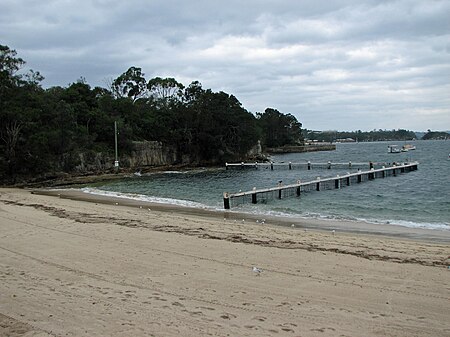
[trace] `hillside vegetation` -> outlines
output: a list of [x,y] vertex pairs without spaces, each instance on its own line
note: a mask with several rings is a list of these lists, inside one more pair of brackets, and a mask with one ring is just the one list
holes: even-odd
[[224,92],[216,92],[202,87],[201,83],[194,81],[186,87],[175,79],[155,77],[147,80],[139,67],[131,67],[113,80],[109,88],[91,87],[83,78],[65,87],[58,86],[44,89],[41,84],[43,77],[38,71],[21,72],[25,61],[18,57],[16,51],[0,44],[0,181],[13,182],[17,176],[23,177],[49,174],[53,172],[72,172],[79,166],[81,154],[84,158],[94,158],[99,152],[114,157],[114,121],[119,127],[118,147],[121,155],[129,154],[133,149],[133,141],[158,141],[174,148],[177,155],[177,163],[189,165],[205,165],[245,159],[250,149],[260,140],[263,146],[282,146],[288,144],[300,144],[302,140],[301,124],[292,114],[284,114],[273,108],[254,114],[246,110],[235,96]]

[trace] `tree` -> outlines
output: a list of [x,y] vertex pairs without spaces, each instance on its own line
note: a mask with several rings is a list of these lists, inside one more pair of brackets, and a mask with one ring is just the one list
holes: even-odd
[[17,84],[21,77],[17,75],[18,69],[19,71],[26,62],[22,59],[17,57],[17,52],[4,45],[0,45],[0,85],[13,84]]
[[203,91],[202,84],[198,81],[193,81],[185,91],[184,95],[185,101],[187,104],[194,103],[201,98],[201,95],[204,94],[204,89]]
[[20,122],[15,121],[6,124],[3,130],[1,130],[0,137],[3,142],[4,142],[5,146],[5,156],[7,167],[8,174],[12,174],[13,168],[15,166],[16,158],[16,149],[17,143],[22,126]]
[[18,86],[20,80],[20,76],[16,73],[25,63],[22,59],[17,57],[17,52],[4,45],[0,45],[0,118],[1,120],[1,115],[4,110],[6,106],[6,102],[9,95],[8,90],[11,90]]
[[158,101],[163,103],[164,106],[171,102],[176,101],[181,99],[183,92],[184,86],[173,78],[164,78],[156,77],[149,80],[147,84],[147,88],[149,91],[150,95]]
[[291,114],[283,114],[277,110],[272,108],[267,108],[264,113],[257,113],[258,122],[263,134],[264,139],[262,140],[267,147],[278,147],[286,145],[300,145],[303,141],[303,137],[301,128],[302,124]]
[[111,90],[116,97],[126,97],[131,98],[133,102],[140,98],[144,97],[147,94],[146,89],[146,81],[142,72],[141,68],[136,67],[132,66],[128,70],[113,81]]
[[23,157],[27,154],[23,150],[23,145],[26,141],[25,138],[27,134],[27,124],[33,112],[38,109],[36,104],[42,91],[39,83],[43,78],[39,73],[31,70],[23,76],[18,73],[25,63],[25,61],[17,56],[17,52],[6,46],[0,45],[0,158],[0,175],[4,171],[8,177],[13,179],[20,169],[19,162],[23,161]]
[[40,86],[40,81],[41,83],[44,79],[44,77],[38,72],[40,71],[29,70],[29,72],[24,75],[23,78],[25,79],[25,83],[28,85],[38,87]]
[[185,109],[183,115],[179,117],[180,125],[184,128],[180,130],[185,140],[181,142],[185,151],[189,153],[199,161],[206,161],[211,163],[215,163],[242,159],[257,142],[259,138],[255,117],[241,106],[242,105],[235,96],[222,92],[216,93],[209,89],[204,91],[199,82],[194,82],[185,90]]

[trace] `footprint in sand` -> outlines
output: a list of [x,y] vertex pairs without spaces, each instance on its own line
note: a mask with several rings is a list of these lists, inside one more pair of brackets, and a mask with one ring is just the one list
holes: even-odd
[[204,316],[204,313],[201,311],[193,311],[191,312],[187,311],[193,316]]
[[335,331],[337,331],[334,328],[326,327],[322,328],[318,328],[309,330],[312,331],[322,332],[322,333],[326,331],[326,330]]
[[197,307],[197,309],[203,309],[213,311],[216,309],[211,307],[207,307],[201,306],[203,307]]
[[291,323],[285,323],[281,324],[278,324],[278,325],[281,329],[282,330],[286,332],[295,332],[293,328],[293,327],[297,327],[297,324]]
[[220,316],[222,319],[228,319],[234,318],[238,317],[234,315],[229,313],[225,313]]
[[285,328],[281,328],[281,330],[288,332],[295,332],[293,329],[284,327]]
[[281,302],[281,303],[276,306],[279,307],[285,306],[291,304],[288,302]]

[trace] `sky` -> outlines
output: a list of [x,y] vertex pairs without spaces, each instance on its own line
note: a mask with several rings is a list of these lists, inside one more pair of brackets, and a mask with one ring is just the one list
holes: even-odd
[[6,45],[26,61],[25,69],[39,71],[46,79],[41,83],[45,88],[56,86],[65,87],[83,77],[89,85],[105,87],[131,66],[140,67],[148,80],[154,77],[172,77],[187,86],[193,81],[199,81],[204,88],[233,94],[251,113],[262,112],[269,107],[296,116],[305,128],[314,130],[367,131],[375,129],[450,130],[450,0],[243,0],[149,0],[145,1],[131,0],[0,0],[0,44]]

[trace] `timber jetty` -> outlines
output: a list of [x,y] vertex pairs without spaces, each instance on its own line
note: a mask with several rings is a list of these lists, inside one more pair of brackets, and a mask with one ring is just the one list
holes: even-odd
[[361,169],[366,168],[370,169],[375,168],[379,168],[393,165],[396,163],[378,162],[372,162],[364,163],[358,162],[354,163],[350,162],[342,163],[338,163],[329,161],[325,163],[312,162],[308,161],[309,162],[301,162],[297,163],[289,162],[252,162],[230,163],[226,163],[225,166],[226,170],[231,169],[272,169],[270,170],[279,169],[305,169],[309,170],[316,169],[355,169],[359,168]]
[[[261,189],[254,188],[252,191],[233,193],[223,192],[224,209],[229,209],[233,206],[248,203],[256,204],[259,202],[266,202],[273,198],[281,199],[294,196],[298,197],[305,192],[338,189],[360,183],[373,180],[379,178],[385,178],[391,176],[396,176],[400,174],[417,170],[418,166],[418,162],[410,162],[408,163],[395,163],[388,167],[384,166],[380,168],[375,168],[373,163],[369,163],[369,170],[363,171],[360,169],[356,172],[328,178],[318,178],[314,180],[305,182],[298,180],[295,184],[287,185],[280,184],[276,187]],[[327,168],[331,169],[327,163]]]

